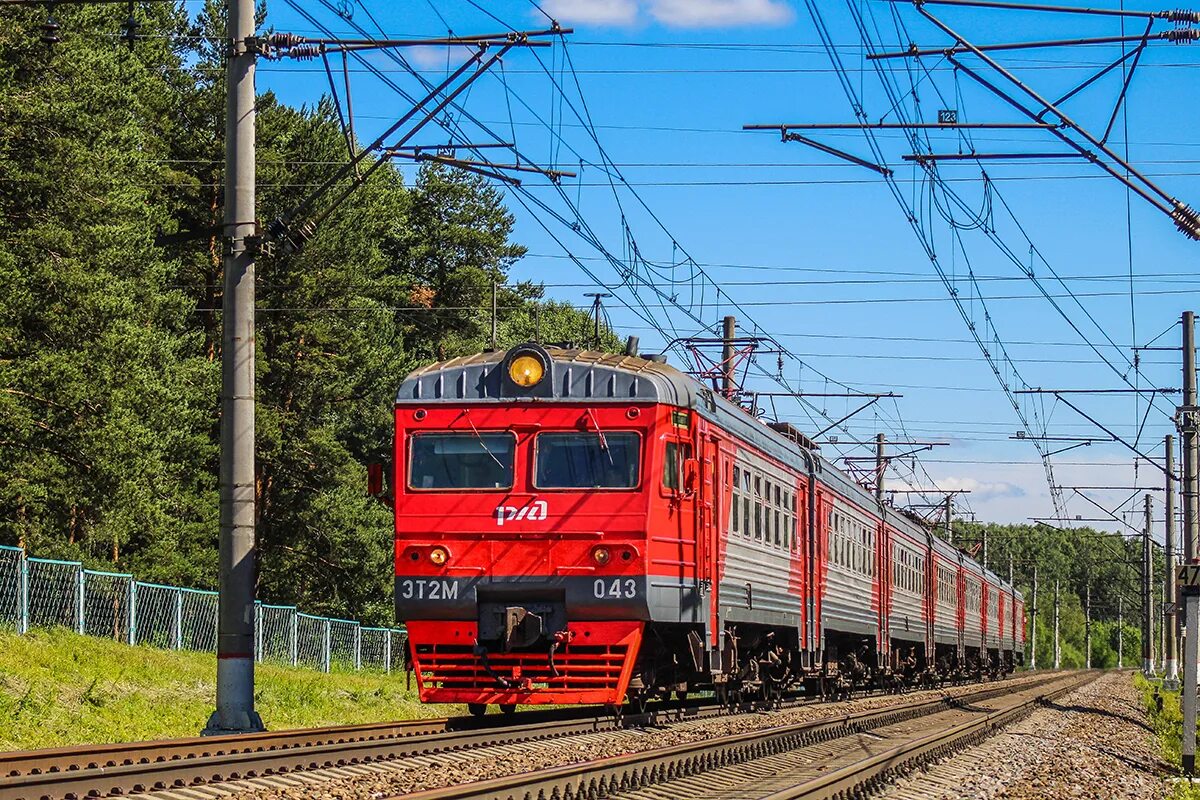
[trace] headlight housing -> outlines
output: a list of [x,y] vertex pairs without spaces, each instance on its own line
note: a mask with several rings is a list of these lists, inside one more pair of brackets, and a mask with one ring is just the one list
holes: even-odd
[[513,358],[508,367],[508,374],[513,383],[523,388],[529,388],[537,385],[545,376],[545,366],[539,358],[532,354],[523,354]]
[[552,397],[554,377],[552,358],[546,349],[534,342],[527,342],[510,348],[498,366],[503,387],[511,396],[521,398],[544,397]]

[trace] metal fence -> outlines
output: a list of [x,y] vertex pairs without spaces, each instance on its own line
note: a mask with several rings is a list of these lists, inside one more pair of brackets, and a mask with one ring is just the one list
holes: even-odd
[[[65,627],[80,633],[129,643],[176,650],[215,651],[217,636],[217,592],[139,582],[130,575],[86,570],[81,563],[28,557],[21,548],[0,546],[0,627],[24,633],[33,628]],[[364,628],[359,622],[301,614],[296,607],[257,603],[255,657],[259,661],[310,667],[328,672],[334,669],[368,669],[389,672],[402,666],[405,638],[404,628]]]

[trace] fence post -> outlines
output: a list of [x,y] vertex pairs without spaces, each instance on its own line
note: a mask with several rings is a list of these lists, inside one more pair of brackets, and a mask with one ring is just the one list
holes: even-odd
[[263,611],[261,602],[256,599],[254,608],[255,614],[255,624],[254,661],[258,662],[262,662],[262,650],[263,628],[262,623]]
[[174,632],[174,650],[182,650],[182,628],[183,606],[183,588],[178,588],[175,595]]
[[81,635],[85,633],[86,628],[85,617],[85,573],[82,564],[77,567],[75,592],[76,596],[76,632]]
[[18,629],[21,634],[27,633],[29,629],[29,586],[28,559],[23,549],[19,557],[19,610]]
[[356,670],[361,670],[361,624],[356,624],[354,634],[354,665]]
[[290,662],[293,667],[298,666],[298,618],[299,614],[298,609],[293,607],[291,611],[290,640]]
[[137,644],[137,581],[130,575],[128,586],[128,644],[133,645]]
[[384,645],[384,653],[385,673],[390,674],[391,669],[392,637],[392,631],[389,627],[386,631],[386,635]]
[[327,673],[330,672],[331,666],[331,620],[325,617],[324,636],[323,671]]

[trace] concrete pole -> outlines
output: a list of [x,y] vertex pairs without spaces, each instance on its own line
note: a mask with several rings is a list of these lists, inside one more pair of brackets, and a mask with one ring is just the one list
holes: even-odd
[[1118,640],[1117,644],[1118,664],[1118,669],[1123,669],[1123,598],[1119,597],[1118,600]]
[[220,580],[216,708],[204,733],[213,734],[264,730],[254,706],[254,665],[253,658],[256,555],[255,532],[255,259],[256,213],[255,190],[255,54],[248,41],[255,35],[255,0],[228,0],[227,30],[224,226],[225,245],[222,323],[222,387],[219,562]]
[[1200,596],[1188,593],[1185,597],[1186,629],[1183,658],[1183,689],[1182,694],[1183,730],[1181,748],[1183,773],[1190,776],[1195,772],[1196,724],[1197,718],[1197,663],[1200,659],[1200,638],[1195,633],[1200,626]]
[[1085,669],[1091,669],[1091,625],[1090,602],[1090,583],[1085,588]]
[[1053,663],[1056,670],[1061,668],[1061,652],[1059,634],[1059,581],[1056,580],[1054,586],[1053,623]]
[[947,540],[950,544],[954,545],[954,537],[952,521],[953,498],[953,494],[948,494],[944,500],[945,531]]
[[1178,652],[1179,620],[1178,595],[1176,585],[1176,539],[1175,524],[1174,437],[1169,434],[1165,436],[1165,460],[1166,476],[1165,499],[1165,542],[1166,546],[1164,576],[1164,617],[1163,624],[1165,640],[1165,661],[1164,668],[1167,684],[1173,689],[1178,687]]
[[1200,447],[1197,434],[1197,377],[1196,373],[1194,315],[1190,310],[1183,313],[1183,407],[1179,418],[1181,435],[1183,467],[1182,503],[1183,509],[1183,536],[1186,561],[1192,563],[1200,554],[1200,520],[1197,507],[1200,500]]
[[1036,564],[1033,568],[1032,579],[1030,622],[1030,669],[1036,669],[1037,663],[1036,657],[1037,649],[1037,640],[1036,636],[1037,630],[1037,594],[1038,588],[1037,569]]
[[1157,658],[1156,662],[1166,676],[1166,633],[1165,616],[1166,596],[1165,575],[1164,579],[1158,582],[1157,587],[1159,595],[1157,608],[1154,617],[1158,632],[1156,643],[1157,647],[1156,654]]
[[721,370],[722,374],[722,394],[728,399],[732,399],[735,391],[734,370],[734,357],[735,353],[733,341],[736,337],[736,318],[732,316],[725,316],[723,320],[723,337]]
[[885,435],[882,433],[876,433],[876,497],[878,502],[882,504],[884,492],[884,474],[886,469],[885,450]]
[[[1183,404],[1178,419],[1182,442],[1183,478],[1182,496],[1183,516],[1183,537],[1186,561],[1192,564],[1200,552],[1200,520],[1197,515],[1197,505],[1200,500],[1200,455],[1197,438],[1197,389],[1194,312],[1187,311],[1182,314],[1183,384]],[[1183,641],[1183,675],[1182,700],[1183,706],[1182,763],[1184,774],[1191,776],[1195,771],[1198,660],[1200,662],[1200,597],[1190,593],[1185,598],[1186,624]]]
[[1147,677],[1154,674],[1153,652],[1152,599],[1152,550],[1150,534],[1151,530],[1152,500],[1150,494],[1145,494],[1144,501],[1143,552],[1141,597],[1142,601],[1142,668]]

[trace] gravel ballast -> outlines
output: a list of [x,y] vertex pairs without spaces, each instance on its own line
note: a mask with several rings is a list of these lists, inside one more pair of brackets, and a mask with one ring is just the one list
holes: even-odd
[[1160,800],[1170,795],[1168,767],[1159,756],[1158,745],[1148,723],[1129,671],[1110,673],[1064,696],[978,745],[904,779],[878,797],[888,800],[960,800],[968,797],[983,800],[1065,800],[1069,798],[1094,798],[1098,800]]
[[[673,723],[655,728],[597,733],[401,759],[232,782],[152,794],[159,798],[232,797],[242,799],[297,800],[312,798],[337,798],[341,800],[370,800],[468,782],[697,741],[710,738],[833,717],[924,699],[970,694],[990,684],[957,687],[943,691],[928,691],[866,697],[839,703],[820,703],[769,713],[749,713]],[[1018,677],[1011,681],[1016,686],[1032,678]]]

